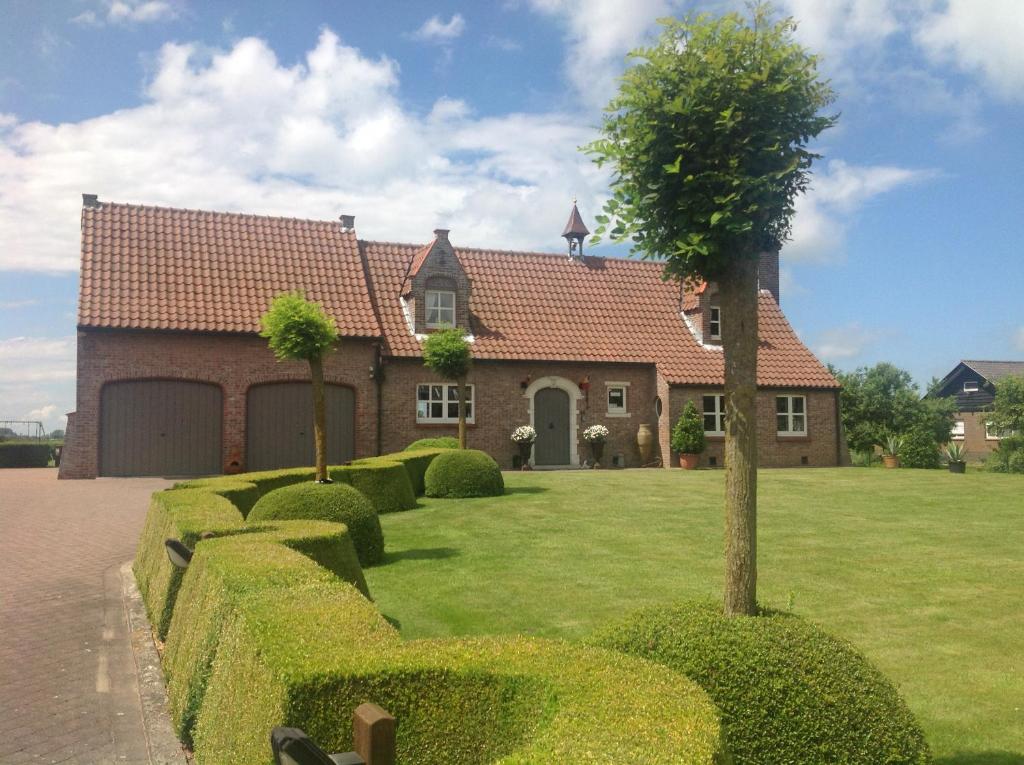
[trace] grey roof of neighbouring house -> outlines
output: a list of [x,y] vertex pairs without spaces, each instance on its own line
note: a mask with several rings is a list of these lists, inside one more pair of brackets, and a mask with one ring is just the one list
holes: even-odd
[[1024,375],[1024,361],[991,361],[963,360],[961,363],[971,368],[990,382],[995,382],[1004,377],[1012,375]]

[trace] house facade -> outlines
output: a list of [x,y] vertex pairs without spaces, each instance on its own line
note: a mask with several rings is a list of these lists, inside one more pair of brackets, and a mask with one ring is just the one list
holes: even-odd
[[999,380],[1010,375],[1024,375],[1024,361],[996,361],[962,360],[940,382],[927,396],[932,397],[954,397],[957,407],[953,428],[949,440],[962,443],[968,454],[969,459],[978,460],[995,450],[1004,434],[991,426],[985,414],[991,410]]
[[[328,458],[331,464],[401,449],[416,438],[456,434],[456,391],[422,366],[422,341],[436,328],[453,325],[467,331],[475,359],[469,379],[468,444],[492,454],[504,468],[512,468],[517,451],[509,436],[518,425],[532,424],[539,433],[532,459],[537,467],[578,467],[588,454],[581,432],[596,422],[610,429],[604,462],[630,468],[643,465],[637,432],[650,431],[656,444],[649,464],[675,465],[669,444],[670,429],[689,399],[703,412],[709,443],[702,464],[721,467],[723,447],[721,327],[724,321],[714,283],[687,290],[662,279],[659,263],[584,255],[586,229],[575,205],[563,235],[570,244],[568,255],[455,247],[447,230],[437,229],[426,246],[359,240],[351,216],[328,222],[107,203],[86,194],[82,212],[82,263],[78,327],[77,407],[70,415],[60,476],[84,479],[104,475],[198,475],[310,464],[313,459],[308,365],[276,361],[259,334],[260,316],[280,291],[301,290],[333,316],[343,340],[324,362],[328,415]],[[760,266],[759,453],[762,466],[831,466],[848,460],[839,427],[837,382],[794,334],[779,306],[777,253],[765,253]]]

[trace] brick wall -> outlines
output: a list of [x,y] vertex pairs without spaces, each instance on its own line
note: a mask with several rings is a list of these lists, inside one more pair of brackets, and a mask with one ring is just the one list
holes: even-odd
[[[837,443],[835,405],[835,396],[832,391],[800,390],[778,390],[764,389],[758,393],[758,425],[759,465],[764,467],[833,466],[843,463],[842,455],[837,462]],[[782,394],[805,394],[808,417],[808,435],[804,437],[789,437],[777,435],[775,415],[775,396]],[[703,413],[702,400],[703,395],[722,394],[721,389],[674,386],[670,392],[671,425],[675,423],[688,400],[693,400],[699,412]],[[711,466],[711,457],[715,460],[717,468],[722,466],[724,449],[724,437],[708,437],[706,450],[699,461],[702,466]],[[672,454],[671,467],[678,466],[678,458]]]
[[985,423],[986,414],[982,412],[960,412],[955,415],[955,419],[963,421],[965,426],[965,436],[962,442],[968,453],[967,457],[968,461],[980,461],[998,447],[999,439],[986,439]]
[[[510,437],[515,427],[530,423],[530,401],[524,394],[523,382],[551,376],[561,377],[575,384],[589,376],[589,392],[577,404],[577,437],[580,458],[590,456],[581,435],[584,428],[599,422],[611,430],[603,461],[610,465],[614,454],[622,453],[628,467],[640,466],[640,457],[636,439],[640,423],[650,425],[657,439],[657,417],[654,410],[655,376],[653,367],[644,365],[626,365],[488,361],[477,360],[466,382],[475,385],[475,423],[467,427],[467,443],[492,455],[503,468],[511,468],[517,450]],[[386,365],[383,404],[382,451],[398,451],[419,438],[457,434],[457,425],[420,424],[416,423],[416,388],[418,384],[442,381],[425,369],[419,360],[390,359]],[[608,416],[605,382],[627,382],[627,417]]]
[[776,303],[780,303],[779,250],[761,252],[759,260],[758,279],[759,289],[768,290],[774,296]]
[[[247,390],[251,385],[268,382],[309,380],[308,364],[301,362],[278,362],[260,337],[183,333],[95,331],[79,331],[78,336],[77,404],[71,438],[64,451],[60,474],[62,478],[93,478],[99,473],[100,398],[103,385],[108,382],[139,379],[175,379],[207,382],[220,385],[223,391],[224,409],[222,448],[222,465],[236,460],[245,465],[245,411]],[[355,392],[355,452],[357,457],[373,455],[376,449],[376,387],[368,374],[376,355],[375,343],[363,340],[347,340],[325,360],[325,382],[349,385]]]
[[424,333],[430,331],[426,322],[426,291],[436,289],[455,292],[455,326],[470,331],[470,316],[469,307],[471,295],[471,284],[448,239],[448,232],[442,229],[436,229],[434,243],[418,272],[411,280],[410,291],[406,298],[409,303],[412,318],[417,332]]

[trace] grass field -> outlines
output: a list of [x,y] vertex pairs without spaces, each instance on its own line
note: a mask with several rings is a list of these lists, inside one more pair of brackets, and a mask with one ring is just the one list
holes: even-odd
[[[759,544],[759,599],[762,604],[791,609],[853,642],[899,685],[924,727],[939,765],[1021,765],[1024,761],[1024,478],[971,472],[957,477],[945,471],[850,469],[763,470],[760,477]],[[508,632],[576,639],[638,606],[690,597],[720,597],[722,574],[722,471],[648,471],[507,472],[505,497],[475,500],[422,500],[420,509],[382,517],[388,553],[386,564],[366,571],[375,600],[407,638]]]

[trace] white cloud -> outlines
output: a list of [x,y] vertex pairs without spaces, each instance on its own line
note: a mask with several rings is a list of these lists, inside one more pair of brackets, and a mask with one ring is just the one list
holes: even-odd
[[24,299],[20,300],[16,300],[0,301],[0,310],[16,310],[37,305],[39,301],[35,299]]
[[848,63],[847,58],[855,51],[861,52],[865,48],[880,48],[889,36],[899,31],[901,24],[896,11],[897,3],[887,0],[785,0],[779,8],[798,21],[796,39],[810,50],[823,56],[826,68],[835,73]]
[[455,13],[447,22],[443,22],[439,16],[435,15],[430,18],[417,30],[412,34],[413,38],[421,41],[444,44],[449,43],[461,36],[465,30],[466,24],[461,14]]
[[76,339],[72,336],[57,338],[19,337],[0,339],[0,419],[43,420],[48,430],[64,426],[64,413],[74,408],[74,391]]
[[101,26],[105,24],[122,24],[151,23],[172,20],[178,17],[180,13],[177,4],[164,0],[105,0],[98,9],[87,9],[70,20],[84,26]]
[[1009,100],[1024,100],[1024,46],[1020,43],[1024,37],[1024,4],[1017,0],[947,0],[943,4],[934,3],[915,30],[914,39],[933,60],[939,63],[952,62],[964,71],[977,74],[996,93]]
[[842,259],[847,226],[854,215],[873,198],[909,184],[923,181],[936,175],[933,170],[916,170],[892,166],[864,166],[852,165],[840,160],[832,160],[824,164],[815,172],[810,191],[797,199],[791,241],[785,244],[781,254],[789,261],[826,262]]
[[1024,326],[1020,326],[1014,334],[1013,345],[1017,351],[1024,353]]
[[881,337],[878,331],[867,329],[855,322],[846,325],[825,330],[820,333],[818,342],[814,345],[814,349],[818,356],[828,361],[839,361],[852,359],[860,356],[874,343]]
[[81,192],[97,193],[104,200],[333,219],[341,212],[356,214],[359,235],[368,238],[425,242],[436,225],[450,225],[456,243],[521,248],[560,248],[558,236],[574,192],[585,214],[596,214],[608,176],[576,149],[591,138],[591,128],[570,113],[516,114],[480,119],[460,100],[440,99],[426,116],[409,111],[398,101],[398,67],[390,58],[367,58],[326,29],[301,63],[286,67],[262,39],[245,38],[228,50],[211,52],[197,45],[167,44],[162,48],[142,104],[83,121],[60,124],[11,121],[0,132],[0,269],[71,271],[78,267]]

